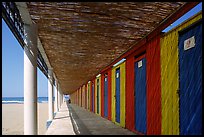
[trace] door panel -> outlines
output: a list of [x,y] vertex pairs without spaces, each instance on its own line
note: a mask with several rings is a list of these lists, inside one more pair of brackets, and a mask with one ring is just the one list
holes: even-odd
[[120,68],[116,69],[115,77],[116,79],[116,100],[115,98],[116,102],[116,122],[120,123]]
[[202,134],[202,23],[191,28],[183,33],[179,35],[179,90],[180,88],[179,95],[180,98],[179,103],[180,107],[179,111],[180,125],[180,134],[185,135],[195,135]]
[[140,132],[146,134],[147,127],[146,124],[146,108],[147,110],[146,101],[146,58],[144,58],[136,62],[135,63],[135,130]]
[[104,78],[104,117],[106,117],[107,119],[108,113],[108,78],[106,75]]
[[94,95],[95,97],[94,92],[94,84],[92,84],[92,112],[94,112],[94,105],[95,107],[94,103],[95,105],[94,100]]
[[96,97],[97,101],[97,114],[99,114],[99,79],[97,79],[97,93]]

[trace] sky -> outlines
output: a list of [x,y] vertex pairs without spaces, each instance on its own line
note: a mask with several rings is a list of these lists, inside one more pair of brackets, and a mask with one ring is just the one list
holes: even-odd
[[163,30],[162,32],[167,32],[173,28],[177,26],[183,22],[197,13],[202,10],[202,2],[197,5],[192,9],[186,13],[181,17],[173,23],[171,23],[173,24]]
[[[15,37],[12,33],[7,25],[2,18],[2,97],[23,97],[24,95],[24,53],[23,49],[20,45]],[[48,82],[46,77],[38,68],[37,70],[37,83],[38,97],[47,97],[48,95]]]
[[[2,97],[23,97],[24,95],[24,54],[23,49],[18,42],[15,37],[10,30],[2,18]],[[37,83],[38,97],[47,97],[48,95],[48,81],[45,75],[38,69],[37,70]],[[163,32],[167,32],[187,19],[202,10],[202,2],[196,6],[175,22],[169,27],[163,30]]]

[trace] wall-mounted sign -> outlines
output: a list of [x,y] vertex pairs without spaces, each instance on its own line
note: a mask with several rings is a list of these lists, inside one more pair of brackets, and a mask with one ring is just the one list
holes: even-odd
[[142,60],[138,62],[138,68],[142,67]]
[[187,50],[193,47],[195,47],[195,37],[193,36],[188,39],[184,41],[184,50]]
[[116,73],[116,78],[119,78],[119,73]]

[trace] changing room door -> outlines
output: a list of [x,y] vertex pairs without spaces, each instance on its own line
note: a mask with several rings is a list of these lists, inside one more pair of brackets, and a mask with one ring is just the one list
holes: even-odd
[[179,112],[180,124],[180,133],[181,135],[186,134],[195,135],[202,134],[202,25],[203,24],[199,23],[179,35],[179,91],[180,89],[179,94],[180,98],[179,102],[180,114]]
[[95,107],[94,103],[95,105],[94,100],[94,95],[95,97],[94,92],[94,83],[92,83],[92,112],[94,112],[94,105]]
[[99,79],[97,79],[97,93],[96,97],[97,101],[97,114],[99,114]]
[[108,79],[107,75],[105,75],[104,80],[104,117],[107,117],[108,115]]
[[142,133],[146,134],[146,129],[147,131],[146,124],[146,111],[147,107],[146,106],[146,58],[143,58],[136,62],[135,63],[135,130],[136,130]]
[[120,68],[116,69],[116,75],[115,73],[116,83],[116,122],[120,123]]

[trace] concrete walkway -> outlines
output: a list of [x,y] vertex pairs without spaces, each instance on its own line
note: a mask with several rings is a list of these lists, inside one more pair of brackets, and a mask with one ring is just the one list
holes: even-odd
[[48,135],[75,135],[75,134],[72,124],[69,112],[67,106],[66,102],[63,102],[63,103],[60,109],[59,108],[59,112],[57,112],[54,118],[54,119],[48,128],[45,134]]
[[47,130],[46,135],[95,135],[134,135],[136,134],[132,132],[119,126],[108,120],[95,114],[95,113],[89,111],[74,104],[69,104],[64,102],[62,105],[61,109],[57,113],[54,119],[50,125]]
[[70,114],[74,129],[76,134],[85,135],[136,135],[136,134],[115,124],[112,122],[96,114],[78,106],[74,104],[68,104],[68,108],[70,112]]

